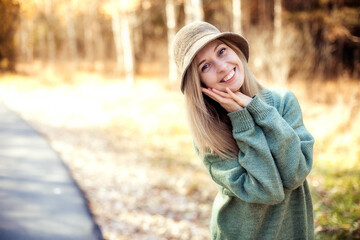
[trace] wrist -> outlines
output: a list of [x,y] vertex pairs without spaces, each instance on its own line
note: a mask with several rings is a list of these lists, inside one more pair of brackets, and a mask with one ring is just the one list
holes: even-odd
[[244,95],[243,105],[242,106],[243,108],[247,107],[247,105],[254,99],[246,95]]
[[238,111],[243,109],[243,107],[239,105],[235,106],[237,107],[233,107],[229,109],[226,109],[228,113],[230,113]]

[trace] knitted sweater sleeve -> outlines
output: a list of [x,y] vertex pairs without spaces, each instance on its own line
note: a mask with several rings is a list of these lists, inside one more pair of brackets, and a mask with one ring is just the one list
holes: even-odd
[[303,123],[301,110],[298,102],[294,94],[288,91],[282,96],[277,96],[279,100],[277,103],[279,110],[271,106],[260,100],[260,99],[257,95],[247,107],[255,122],[263,131],[269,148],[273,157],[282,180],[283,186],[289,189],[295,189],[302,184],[312,168],[313,156],[313,149],[314,139],[311,134],[307,131]]
[[279,173],[271,155],[270,149],[268,148],[265,136],[260,128],[255,123],[247,109],[245,109],[228,114],[232,122],[233,128],[233,135],[240,149],[237,159],[222,159],[213,154],[206,154],[204,160],[205,165],[210,173],[211,177],[221,189],[224,194],[231,196],[235,196],[246,202],[268,204],[275,204],[281,202],[284,198],[284,190]]

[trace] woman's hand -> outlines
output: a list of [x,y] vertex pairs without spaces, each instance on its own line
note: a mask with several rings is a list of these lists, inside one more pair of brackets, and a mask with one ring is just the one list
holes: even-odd
[[244,108],[251,102],[252,98],[240,92],[233,93],[229,88],[226,88],[226,92],[223,92],[213,88],[212,89],[202,88],[202,92],[217,102],[228,112],[232,112],[240,110]]

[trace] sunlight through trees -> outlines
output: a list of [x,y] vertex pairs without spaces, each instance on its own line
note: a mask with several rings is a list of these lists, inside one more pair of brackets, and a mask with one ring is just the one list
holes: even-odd
[[[346,74],[351,77],[358,77],[360,70],[359,3],[354,0],[345,1],[326,0],[296,1],[276,0],[260,2],[245,0],[210,1],[206,0],[134,0],[130,1],[120,0],[91,1],[67,0],[1,0],[3,24],[0,28],[0,34],[6,37],[0,51],[1,69],[15,69],[16,64],[37,61],[50,64],[65,63],[76,69],[83,69],[114,72],[124,77],[128,83],[132,84],[135,74],[157,74],[168,75],[170,82],[175,82],[176,71],[171,61],[171,56],[168,52],[174,33],[186,23],[197,20],[209,21],[223,31],[241,32],[249,40],[253,58],[257,60],[254,65],[255,72],[267,78],[282,82],[290,78],[298,76],[305,78],[312,76],[332,78]],[[270,70],[272,62],[266,59],[274,59],[277,67],[281,71],[280,78],[274,79],[274,74]],[[262,52],[256,50],[263,47],[267,50]],[[303,64],[305,57],[307,64]]]

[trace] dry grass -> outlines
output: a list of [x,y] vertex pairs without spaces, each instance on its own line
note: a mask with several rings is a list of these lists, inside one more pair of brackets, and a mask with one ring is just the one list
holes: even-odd
[[[0,77],[0,96],[8,107],[18,112],[36,128],[44,134],[69,166],[75,178],[87,195],[92,210],[101,228],[106,239],[209,239],[208,227],[212,199],[216,191],[201,163],[194,154],[186,122],[182,95],[167,85],[165,79],[157,79],[137,78],[135,86],[128,86],[120,79],[105,77],[96,73],[64,71],[59,72],[47,67],[41,74],[29,75],[4,75]],[[315,162],[314,170],[309,179],[315,198],[315,204],[317,231],[324,235],[335,232],[352,232],[360,223],[353,214],[360,212],[358,199],[346,198],[349,203],[344,205],[341,211],[350,214],[340,221],[326,222],[324,216],[334,212],[333,202],[342,200],[337,198],[337,193],[343,193],[343,189],[337,185],[338,192],[330,192],[336,178],[345,181],[342,172],[351,170],[356,173],[360,173],[360,132],[358,126],[360,119],[359,102],[360,96],[359,81],[316,82],[310,86],[302,83],[293,83],[286,86],[297,94],[302,107],[306,126],[316,138]],[[345,191],[351,188],[353,195],[360,193],[359,181],[353,181],[345,187]],[[348,223],[348,219],[358,224]]]

